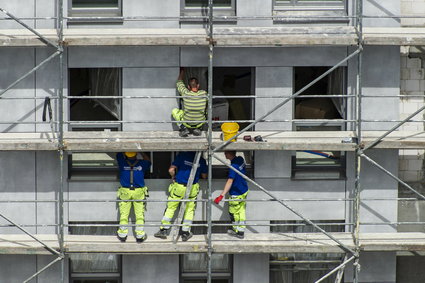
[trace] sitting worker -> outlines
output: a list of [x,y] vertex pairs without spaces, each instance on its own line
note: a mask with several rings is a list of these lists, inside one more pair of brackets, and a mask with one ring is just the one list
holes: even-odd
[[[221,193],[214,201],[217,205],[222,200],[226,193],[229,193],[231,201],[229,201],[229,212],[232,223],[232,229],[228,229],[228,234],[235,237],[242,239],[244,238],[245,225],[246,217],[246,203],[245,201],[248,194],[248,186],[246,181],[243,177],[238,174],[233,170],[229,169],[228,179]],[[240,156],[236,156],[236,151],[225,151],[225,158],[231,161],[231,166],[246,176],[246,165],[244,159]]]
[[[151,163],[148,155],[144,153],[128,152],[123,153],[117,153],[116,157],[118,164],[120,176],[120,182],[121,186],[118,190],[117,194],[120,200],[145,200],[148,195],[148,189],[145,185],[144,176],[145,172],[150,168]],[[117,236],[122,242],[126,241],[128,233],[128,221],[131,208],[133,203],[136,222],[135,233],[137,242],[142,242],[146,240],[147,236],[144,230],[144,221],[145,203],[140,201],[125,201],[119,202],[120,222],[120,226],[117,232]]]
[[[195,161],[195,152],[181,152],[176,157],[169,169],[169,173],[171,177],[172,181],[168,189],[169,195],[168,200],[180,200],[184,198],[186,190],[186,188],[193,165]],[[200,178],[207,178],[207,168],[205,159],[200,156],[198,167],[194,178],[192,187],[188,195],[188,198],[193,201],[186,202],[186,205],[183,218],[183,223],[181,236],[183,241],[186,241],[194,235],[190,232],[190,227],[193,221],[196,207],[195,199],[196,199],[200,189],[198,182]],[[154,236],[165,240],[170,233],[170,227],[171,221],[180,202],[173,201],[169,201],[163,216],[160,229]]]
[[[207,95],[206,91],[198,89],[200,86],[197,78],[190,78],[188,82],[188,86],[186,87],[183,82],[184,72],[184,68],[181,68],[180,73],[178,77],[177,84],[177,89],[179,93],[182,97],[183,103],[183,109],[174,108],[172,111],[173,118],[177,121],[204,121],[206,117],[205,113],[207,101],[206,95]],[[204,122],[196,122],[192,123],[188,122],[185,122],[180,125],[179,135],[182,137],[187,137],[189,133],[191,133],[196,136],[201,135],[201,128],[204,124]],[[198,97],[203,96],[205,97]]]

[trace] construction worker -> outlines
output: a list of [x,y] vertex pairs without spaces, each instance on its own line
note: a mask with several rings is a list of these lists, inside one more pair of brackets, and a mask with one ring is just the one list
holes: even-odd
[[[195,161],[195,152],[180,152],[169,168],[169,173],[173,182],[168,187],[169,195],[168,200],[180,200],[184,198],[186,190],[186,188],[193,165]],[[172,201],[167,203],[167,206],[162,219],[160,229],[154,236],[165,240],[170,233],[170,227],[171,221],[180,202]],[[183,220],[182,233],[181,231],[182,240],[186,241],[194,235],[190,231],[190,227],[193,221],[196,205],[195,201],[186,202]],[[205,159],[201,157],[194,177],[193,184],[188,196],[189,200],[195,200],[199,192],[199,186],[198,182],[200,178],[207,178],[207,168]]]
[[[120,200],[145,200],[148,196],[148,188],[145,186],[144,177],[145,172],[150,168],[151,164],[148,154],[143,153],[129,152],[117,153],[116,158],[118,163],[120,175],[120,182],[121,186],[118,190],[117,194]],[[137,201],[133,202],[126,201],[128,202],[119,202],[120,222],[120,226],[117,232],[117,235],[120,241],[125,242],[128,234],[128,221],[131,208],[133,203],[136,222],[135,234],[137,242],[142,242],[146,240],[147,236],[143,228],[144,221],[145,203]]]
[[[228,229],[228,234],[235,237],[242,239],[244,238],[245,225],[246,217],[246,202],[242,200],[246,200],[248,193],[248,186],[246,181],[243,177],[238,174],[233,170],[229,169],[228,179],[221,193],[214,201],[217,205],[222,200],[227,193],[229,193],[231,201],[229,201],[229,212],[232,223],[232,229]],[[246,165],[244,159],[240,156],[236,156],[236,151],[225,151],[225,158],[231,161],[231,166],[238,171],[245,175],[246,173]]]
[[[207,97],[198,97],[201,96],[205,96],[207,95],[206,91],[198,89],[200,86],[197,78],[190,78],[188,82],[188,86],[186,87],[183,82],[184,72],[184,68],[181,68],[176,85],[179,93],[183,98],[183,109],[174,108],[172,111],[173,118],[177,121],[202,121],[206,119],[205,112],[207,101]],[[196,122],[194,123],[183,123],[180,125],[179,134],[182,137],[187,137],[190,132],[195,136],[201,135],[201,127],[205,124],[202,122]]]

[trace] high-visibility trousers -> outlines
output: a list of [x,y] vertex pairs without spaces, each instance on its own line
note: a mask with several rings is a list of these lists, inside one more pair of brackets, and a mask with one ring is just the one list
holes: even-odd
[[[185,212],[184,213],[182,231],[190,231],[190,227],[193,222],[196,207],[196,203],[195,201],[199,192],[200,184],[193,184],[188,197],[191,201],[186,202]],[[181,203],[176,201],[170,201],[172,202],[167,202],[167,206],[163,217],[161,222],[162,224],[161,229],[169,229],[170,227],[171,221],[174,216],[176,210]],[[186,190],[186,186],[175,182],[168,187],[169,195],[168,200],[180,200],[184,198]]]
[[[179,121],[183,121],[184,119],[184,110],[176,108],[174,108],[171,113],[174,120]],[[190,128],[197,128],[201,127],[204,123],[201,122],[201,123],[194,125],[190,125],[186,123],[182,123],[185,127]]]
[[244,232],[246,227],[245,225],[246,223],[246,202],[240,200],[246,200],[248,194],[248,190],[247,192],[241,195],[231,195],[230,197],[230,201],[228,202],[229,206],[229,212],[232,223],[232,227],[234,231],[239,232]]
[[[136,229],[135,227],[136,237],[144,236],[144,225],[143,227],[144,222],[145,202],[134,202],[119,202],[120,222],[120,226],[117,232],[120,237],[125,237],[128,233],[128,221],[132,205],[133,203],[136,222]],[[122,200],[145,200],[148,195],[148,187],[136,188],[133,190],[123,187],[119,187],[117,194],[118,198]]]

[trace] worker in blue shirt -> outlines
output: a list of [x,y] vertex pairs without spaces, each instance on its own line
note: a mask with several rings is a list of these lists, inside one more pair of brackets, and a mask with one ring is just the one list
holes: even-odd
[[[144,153],[128,152],[123,153],[117,153],[116,157],[118,164],[120,175],[120,182],[121,186],[118,190],[117,194],[120,200],[145,200],[148,195],[148,189],[145,185],[144,176],[145,172],[150,168],[151,163],[148,155]],[[126,241],[128,233],[128,220],[132,204],[133,204],[136,221],[135,233],[137,242],[142,242],[146,240],[147,236],[143,226],[144,222],[145,202],[136,201],[132,202],[127,201],[125,202],[119,202],[120,222],[120,226],[117,232],[117,236],[122,242]]]
[[[165,240],[170,233],[170,227],[171,221],[180,202],[176,202],[175,200],[180,200],[184,198],[188,181],[195,157],[195,152],[181,152],[176,157],[169,169],[169,173],[173,182],[168,187],[169,195],[168,200],[174,200],[167,203],[167,206],[162,219],[160,229],[154,236]],[[186,202],[181,236],[183,241],[186,241],[194,235],[190,232],[190,227],[193,221],[196,205],[195,201]],[[205,159],[201,157],[200,158],[198,166],[188,198],[191,200],[195,200],[199,192],[199,182],[200,177],[207,178],[207,168]]]
[[[231,201],[229,201],[229,212],[232,223],[232,229],[228,229],[228,234],[236,237],[242,239],[244,238],[246,215],[246,202],[243,200],[246,200],[248,193],[248,186],[246,181],[243,177],[238,174],[233,170],[229,169],[228,179],[221,193],[214,201],[217,205],[221,201],[226,194],[229,193]],[[236,151],[225,151],[225,158],[231,161],[231,166],[246,176],[246,165],[244,159],[240,156],[236,156]]]

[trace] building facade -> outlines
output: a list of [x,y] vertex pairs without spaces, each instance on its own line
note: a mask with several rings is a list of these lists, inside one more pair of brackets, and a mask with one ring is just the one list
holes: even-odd
[[[207,1],[185,0],[120,0],[88,1],[66,0],[63,4],[64,28],[69,34],[87,31],[88,37],[102,36],[102,43],[82,45],[64,44],[62,67],[57,56],[3,94],[0,103],[1,133],[41,133],[59,131],[59,123],[42,122],[45,98],[50,96],[54,122],[63,119],[64,132],[101,131],[105,134],[117,132],[169,132],[178,130],[171,118],[171,109],[179,106],[175,85],[180,67],[199,78],[202,88],[208,90],[209,45],[171,44],[117,44],[106,34],[128,33],[132,30],[148,29],[166,38],[168,32],[206,30]],[[355,131],[357,115],[355,98],[358,93],[358,74],[361,73],[362,131],[386,131],[423,105],[423,98],[399,98],[404,91],[421,97],[424,93],[423,66],[400,52],[400,45],[365,45],[362,50],[361,71],[356,57],[343,61],[359,48],[356,44],[305,44],[300,45],[238,46],[215,46],[212,72],[214,105],[222,105],[224,112],[219,120],[237,120],[242,127],[261,117],[276,105],[340,62],[345,61],[323,78],[255,126],[257,132],[317,131],[320,138],[326,132]],[[65,150],[62,162],[57,150],[0,150],[0,184],[1,213],[34,234],[59,234],[58,188],[63,184],[65,234],[84,235],[114,235],[117,216],[116,190],[119,186],[116,165],[110,155],[112,147],[107,150]],[[356,155],[354,151],[329,150],[322,153],[291,150],[241,151],[248,164],[248,175],[304,216],[332,232],[352,232],[354,228],[353,201],[356,191]],[[156,254],[100,254],[66,253],[65,263],[52,265],[31,282],[75,282],[207,282],[206,253],[161,253]],[[215,27],[223,29],[317,29],[322,36],[326,31],[355,26],[356,1],[242,0],[215,0]],[[212,252],[212,282],[314,282],[341,262],[344,253],[246,253],[224,254]],[[396,233],[401,219],[398,182],[364,160],[361,167],[360,233]],[[247,204],[248,234],[314,232],[299,217],[277,202],[263,201],[269,197],[251,184],[249,199],[256,200]],[[421,274],[414,276],[405,269],[420,268],[423,258],[402,257],[394,251],[362,251],[360,255],[361,271],[357,282],[422,282]],[[4,89],[56,51],[51,46],[0,46],[0,88]],[[47,31],[56,29],[60,1],[10,1],[0,0],[0,7],[36,30]],[[392,173],[407,181],[422,181],[423,157],[419,150],[369,149],[368,155]],[[53,260],[53,255],[0,254],[0,282],[21,282]],[[400,28],[401,1],[395,0],[362,1],[365,28]],[[171,148],[149,152],[154,165],[146,178],[151,200],[166,200],[169,182],[168,167],[177,152]],[[157,229],[165,206],[164,202],[148,203],[145,228],[150,241]],[[212,196],[217,196],[226,181],[226,167],[215,161],[212,165],[213,178],[211,186]],[[212,205],[212,223],[230,223],[226,207]],[[199,201],[194,223],[207,223],[207,201]],[[23,26],[6,16],[0,22],[1,30],[23,30]],[[1,221],[0,234],[20,234],[6,221]],[[63,114],[59,106],[60,72],[63,68]],[[345,267],[343,282],[353,282],[353,266]],[[207,182],[202,180],[199,199],[208,200]],[[206,227],[195,226],[194,233],[206,234]],[[225,232],[223,226],[217,226],[213,233]],[[404,231],[420,231],[414,225]],[[423,131],[416,123],[414,131]],[[243,240],[233,243],[243,246]]]

